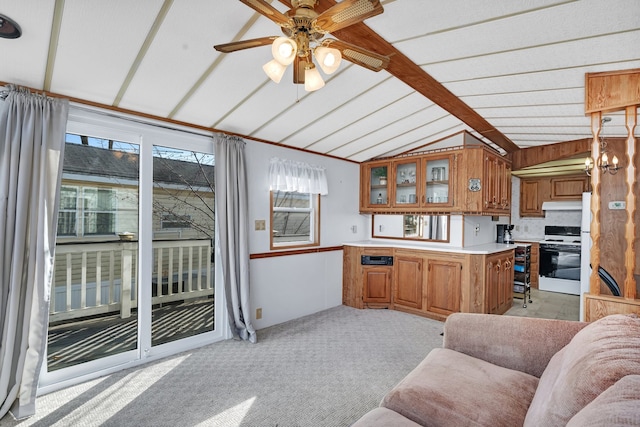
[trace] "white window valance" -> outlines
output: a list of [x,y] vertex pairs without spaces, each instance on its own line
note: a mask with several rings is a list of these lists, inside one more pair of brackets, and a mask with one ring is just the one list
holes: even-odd
[[328,195],[328,188],[325,168],[308,164],[303,162],[299,162],[277,158],[273,157],[270,161],[269,176],[271,191],[292,191],[324,195]]

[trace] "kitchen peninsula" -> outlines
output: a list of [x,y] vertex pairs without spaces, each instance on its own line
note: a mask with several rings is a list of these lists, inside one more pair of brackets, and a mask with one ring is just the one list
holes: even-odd
[[365,241],[348,243],[344,245],[343,274],[343,304],[357,308],[382,308],[398,310],[440,320],[455,312],[504,314],[511,307],[513,299],[514,251],[517,245],[490,243],[461,247],[386,239],[374,239]]

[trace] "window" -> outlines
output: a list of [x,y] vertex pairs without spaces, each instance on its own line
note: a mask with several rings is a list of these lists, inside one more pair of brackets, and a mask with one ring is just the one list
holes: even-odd
[[163,213],[161,221],[161,229],[174,229],[191,228],[192,219],[190,215],[183,215],[171,214]]
[[61,186],[60,203],[58,217],[57,236],[78,236],[77,223],[77,211],[78,187]]
[[112,189],[92,188],[84,188],[83,195],[84,202],[83,235],[104,235],[115,234],[116,230],[116,200],[115,193]]
[[283,191],[271,191],[271,249],[287,247],[315,246],[319,245],[319,195],[315,194]]

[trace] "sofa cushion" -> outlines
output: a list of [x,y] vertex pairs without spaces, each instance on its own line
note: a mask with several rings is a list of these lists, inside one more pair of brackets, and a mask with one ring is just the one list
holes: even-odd
[[378,426],[383,427],[420,427],[420,425],[406,418],[394,411],[383,407],[379,407],[370,411],[357,421],[352,427],[374,427]]
[[522,425],[528,408],[539,381],[535,376],[501,367],[473,357],[448,349],[437,348],[431,351],[423,361],[384,397],[381,406],[391,409],[422,425],[435,426],[483,426],[509,426]]
[[547,367],[540,378],[540,382],[526,417],[525,426],[565,425],[571,418],[600,394],[626,375],[640,374],[640,319],[634,316],[620,315],[611,315],[593,322],[577,333],[571,341],[551,359]]
[[640,376],[636,375],[629,375],[620,380],[597,397],[574,416],[570,420],[566,427],[594,427],[605,426],[609,427],[636,426],[640,426]]

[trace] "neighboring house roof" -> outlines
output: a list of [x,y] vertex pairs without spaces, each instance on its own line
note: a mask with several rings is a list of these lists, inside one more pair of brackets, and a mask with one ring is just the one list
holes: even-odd
[[[107,149],[86,145],[66,143],[63,167],[63,173],[138,180],[139,175],[139,155],[134,153]],[[172,159],[154,157],[154,181],[171,184],[184,185],[188,182],[192,187],[207,187],[214,184],[214,166]]]

